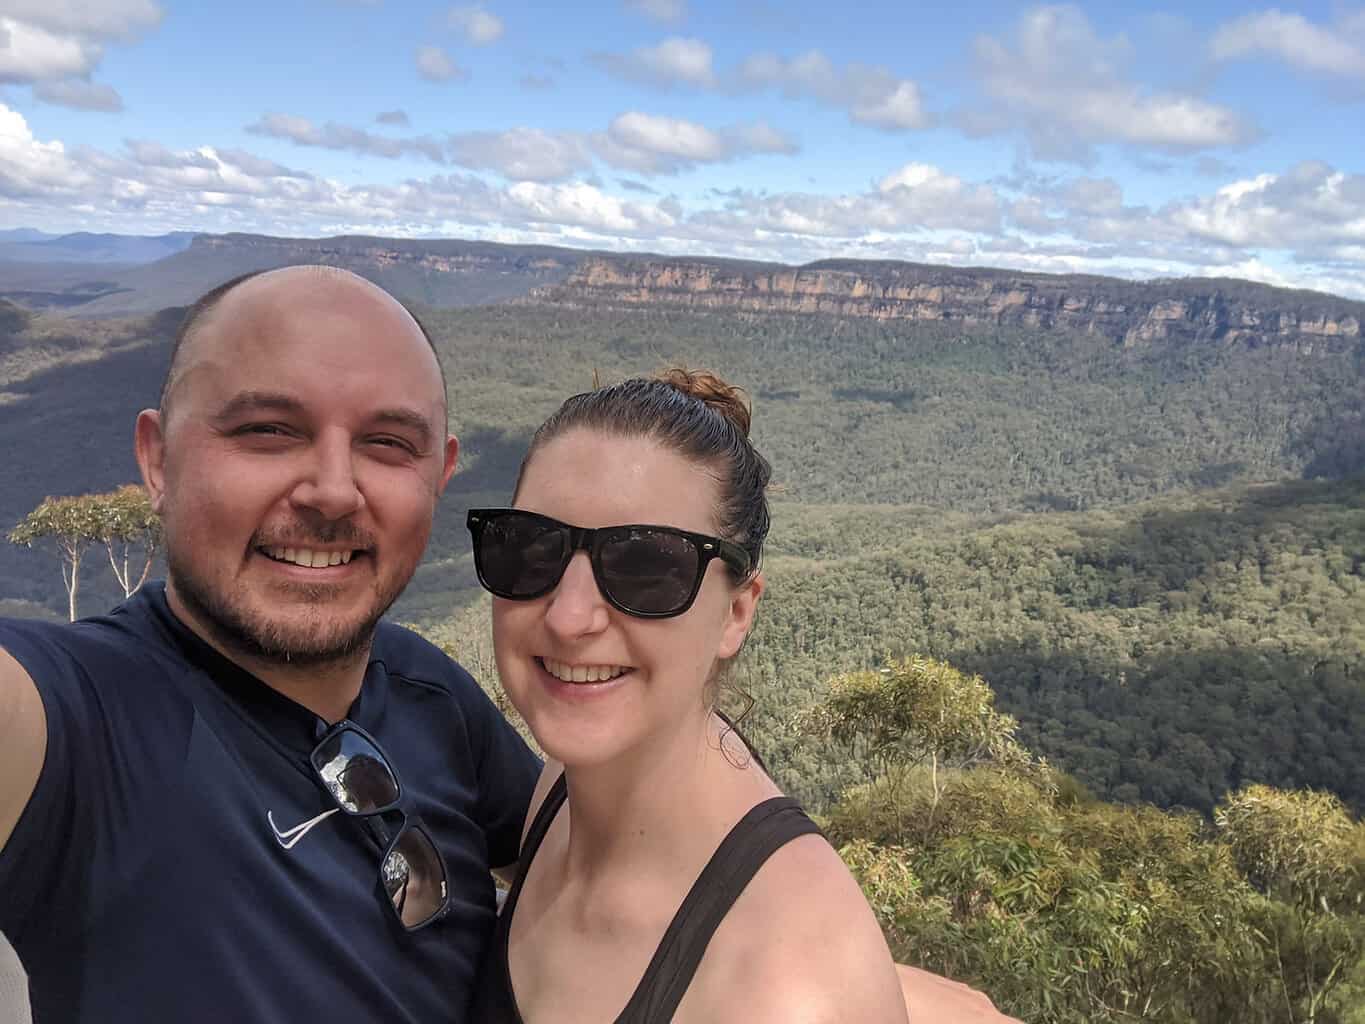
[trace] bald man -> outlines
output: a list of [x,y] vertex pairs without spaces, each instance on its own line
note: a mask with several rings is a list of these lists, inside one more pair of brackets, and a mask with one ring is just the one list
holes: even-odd
[[29,972],[36,1021],[460,1021],[496,915],[490,866],[511,865],[540,764],[466,673],[413,633],[381,621],[423,556],[435,506],[457,464],[440,366],[424,330],[397,301],[355,275],[322,268],[289,268],[233,282],[196,303],[179,333],[159,409],[141,412],[135,432],[137,461],[165,530],[169,571],[165,585],[149,585],[107,617],[66,625],[0,621],[0,923]]
[[[295,267],[242,277],[209,292],[192,307],[178,333],[158,409],[141,412],[135,430],[136,459],[165,531],[168,573],[106,616],[66,625],[0,619],[0,925],[28,969],[37,1024],[162,1022],[461,1021],[497,913],[490,870],[512,865],[540,764],[468,675],[421,638],[382,619],[421,561],[436,505],[455,468],[459,445],[448,433],[445,382],[430,337],[401,304],[369,282],[333,268]],[[901,975],[912,1020],[954,1024],[1003,1022],[983,997],[919,971]]]

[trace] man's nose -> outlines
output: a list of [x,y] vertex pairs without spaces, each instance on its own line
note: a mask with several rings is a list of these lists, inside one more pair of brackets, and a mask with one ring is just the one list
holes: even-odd
[[559,583],[549,596],[545,616],[546,628],[559,637],[565,639],[594,634],[603,630],[609,621],[609,608],[595,581],[587,551],[578,551],[573,555]]
[[364,506],[365,499],[356,479],[353,457],[350,444],[339,440],[320,440],[314,447],[310,464],[295,488],[291,498],[296,505],[313,509],[328,520],[339,520],[354,514]]

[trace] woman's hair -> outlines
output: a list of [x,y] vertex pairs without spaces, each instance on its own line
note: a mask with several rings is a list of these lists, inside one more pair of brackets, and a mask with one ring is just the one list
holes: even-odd
[[[770,522],[766,491],[772,468],[749,441],[751,410],[742,397],[743,389],[730,385],[712,373],[673,367],[651,378],[634,378],[570,397],[535,433],[518,474],[517,489],[532,458],[543,445],[571,429],[587,428],[619,437],[648,437],[710,471],[716,480],[720,492],[715,514],[721,536],[743,547],[751,557],[750,576],[759,565]],[[742,583],[732,568],[732,578]]]

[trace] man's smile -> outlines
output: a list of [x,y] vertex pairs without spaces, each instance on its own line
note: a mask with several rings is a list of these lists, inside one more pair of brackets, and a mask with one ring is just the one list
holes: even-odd
[[328,550],[297,547],[270,546],[257,548],[260,552],[275,561],[310,568],[322,568],[348,564],[356,554],[363,554],[353,549],[341,550]]

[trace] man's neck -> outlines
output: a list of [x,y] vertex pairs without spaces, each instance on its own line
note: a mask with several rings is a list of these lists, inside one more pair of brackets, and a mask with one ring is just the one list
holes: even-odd
[[193,612],[180,597],[172,582],[168,581],[166,589],[167,604],[177,619],[221,655],[258,678],[272,689],[312,712],[329,723],[334,723],[346,717],[361,690],[369,659],[370,643],[347,655],[327,661],[313,661],[298,665],[272,658],[263,658],[231,642]]

